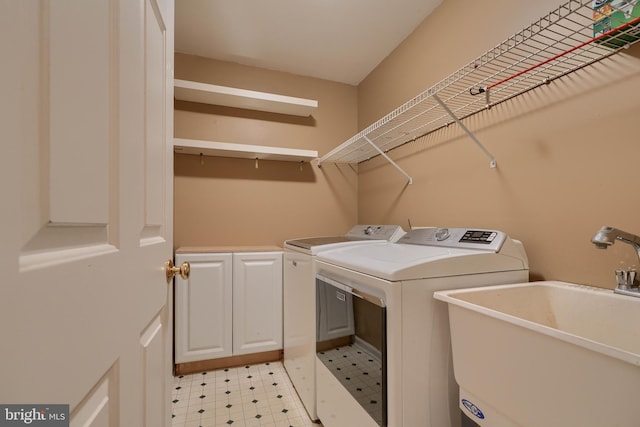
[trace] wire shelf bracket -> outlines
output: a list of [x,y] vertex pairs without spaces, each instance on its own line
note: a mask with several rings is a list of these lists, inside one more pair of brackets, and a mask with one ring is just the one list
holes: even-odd
[[440,98],[437,94],[432,94],[434,98],[438,103],[448,114],[454,121],[467,135],[481,150],[490,160],[490,168],[496,168],[497,164],[494,157],[483,145],[475,136],[458,118]]
[[372,141],[366,136],[362,137],[382,156],[393,166],[402,174],[408,179],[408,184],[412,184],[413,181],[410,175],[409,175],[395,162],[385,153]]

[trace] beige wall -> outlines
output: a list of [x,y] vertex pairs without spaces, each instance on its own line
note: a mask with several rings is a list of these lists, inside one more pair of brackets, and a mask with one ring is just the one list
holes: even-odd
[[[379,158],[359,164],[358,222],[407,223],[408,217],[414,225],[462,226],[504,229],[513,237],[522,240],[528,252],[532,279],[562,280],[610,288],[614,286],[613,272],[615,268],[640,267],[635,253],[630,246],[619,243],[606,251],[596,250],[589,240],[602,225],[610,225],[640,235],[640,206],[638,168],[640,143],[635,126],[640,114],[640,45],[632,49],[470,118],[464,121],[498,161],[498,169],[489,169],[488,158],[454,125],[392,151],[389,155],[413,177],[413,185],[407,185],[405,178]],[[560,1],[483,0],[470,3],[464,0],[446,0],[422,25],[359,86],[359,128],[365,127],[559,5]]]
[[[640,154],[635,120],[640,116],[640,45],[475,116],[464,122],[497,159],[498,169],[489,169],[487,157],[454,125],[389,153],[413,177],[414,183],[408,186],[404,177],[379,157],[358,165],[359,175],[352,168],[327,165],[321,169],[306,164],[301,173],[296,163],[262,162],[257,170],[252,160],[206,158],[204,167],[196,156],[176,155],[175,245],[257,245],[280,244],[288,237],[341,233],[356,223],[388,223],[426,225],[500,228],[524,242],[529,256],[532,280],[563,280],[612,288],[614,268],[640,267],[630,246],[618,243],[606,251],[596,250],[589,240],[602,225],[611,225],[640,235],[637,159]],[[558,0],[479,0],[471,7],[463,0],[447,0],[357,88],[341,84],[177,54],[175,77],[319,100],[320,107],[310,120],[176,102],[175,133],[179,137],[318,150],[321,155],[560,4]]]
[[[175,246],[230,245],[281,245],[285,239],[306,236],[344,233],[355,223],[357,212],[357,182],[356,167],[327,165],[322,168],[305,163],[300,171],[300,163],[261,160],[257,169],[253,160],[205,156],[203,166],[198,156],[175,155]],[[304,118],[176,101],[175,120],[175,137],[313,150],[322,155],[357,131],[357,89],[353,86],[227,63],[176,53],[175,64],[175,78],[318,100],[319,106],[310,118]]]

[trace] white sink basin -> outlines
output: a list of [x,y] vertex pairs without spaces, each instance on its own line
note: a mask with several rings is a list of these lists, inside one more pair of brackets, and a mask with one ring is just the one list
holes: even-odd
[[454,373],[460,388],[460,407],[480,426],[567,427],[640,426],[640,298],[618,295],[609,290],[560,282],[532,282],[520,284],[435,292],[434,298],[448,303],[452,341]]

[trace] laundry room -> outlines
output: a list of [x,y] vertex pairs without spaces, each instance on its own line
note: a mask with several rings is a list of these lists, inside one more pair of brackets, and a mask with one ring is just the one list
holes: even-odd
[[[175,246],[281,244],[286,238],[346,232],[355,223],[379,223],[428,226],[477,226],[503,229],[525,242],[531,265],[532,279],[558,279],[589,283],[603,287],[612,287],[611,267],[637,264],[633,252],[616,247],[606,252],[595,250],[589,239],[603,224],[638,233],[635,221],[640,199],[634,197],[637,147],[632,126],[640,105],[630,93],[639,85],[637,44],[618,54],[465,119],[465,124],[497,160],[493,169],[482,151],[455,125],[448,126],[386,153],[412,177],[412,184],[381,156],[357,163],[327,163],[320,167],[313,160],[302,163],[181,155],[175,156]],[[180,53],[175,56],[175,78],[318,100],[318,106],[308,118],[175,101],[175,137],[201,140],[315,150],[322,156],[379,119],[562,4],[558,2],[483,2],[470,9],[458,0],[445,0],[387,57],[357,84],[346,84]]]
[[[174,137],[174,249],[198,272],[198,252],[229,255],[236,278],[235,259],[244,253],[284,253],[284,258],[268,258],[284,263],[284,287],[251,303],[254,319],[243,321],[286,326],[277,344],[246,351],[184,359],[184,375],[206,371],[283,359],[295,393],[304,399],[303,426],[311,419],[329,427],[357,425],[446,427],[428,420],[413,393],[417,384],[371,418],[343,418],[325,407],[328,420],[316,412],[318,386],[340,406],[340,385],[305,383],[311,390],[306,398],[291,371],[296,363],[312,363],[311,375],[320,377],[313,339],[311,356],[287,359],[288,343],[300,337],[287,334],[287,315],[304,311],[288,325],[316,325],[317,272],[325,268],[327,287],[373,293],[374,299],[388,300],[413,310],[398,314],[390,305],[386,318],[390,343],[378,356],[390,364],[384,382],[400,388],[385,390],[384,400],[414,379],[401,369],[402,362],[418,371],[423,367],[410,357],[411,345],[398,323],[424,321],[426,312],[448,325],[444,295],[419,308],[379,283],[401,283],[421,297],[435,276],[410,276],[407,257],[393,267],[380,254],[383,250],[394,256],[397,242],[416,245],[416,239],[445,240],[452,235],[465,244],[447,249],[466,251],[479,243],[491,245],[496,235],[510,247],[508,256],[498,245],[493,255],[517,260],[515,268],[480,257],[489,267],[468,274],[506,274],[476,283],[483,286],[522,282],[561,281],[613,292],[623,273],[631,294],[638,289],[635,272],[640,266],[639,197],[635,197],[640,146],[633,127],[640,114],[640,44],[634,30],[640,11],[635,1],[478,1],[446,0],[430,2],[406,2],[421,18],[399,36],[383,22],[368,21],[369,11],[353,17],[352,31],[374,28],[369,44],[395,38],[394,45],[363,69],[359,53],[368,46],[346,38],[343,43],[354,52],[328,68],[330,43],[323,40],[303,46],[307,56],[278,62],[280,50],[268,51],[260,32],[305,31],[305,26],[289,24],[289,20],[307,20],[303,4],[283,13],[282,31],[277,22],[246,28],[243,19],[256,24],[262,7],[228,7],[222,2],[176,2]],[[295,249],[292,239],[316,236],[342,236],[350,232],[366,240],[376,231],[365,226],[380,227],[379,247],[369,246],[370,259],[361,263],[356,244],[343,252],[348,264],[336,257],[342,252],[315,252],[313,246]],[[454,412],[468,410],[462,425],[502,426],[532,425],[501,407],[476,406],[485,397],[472,394],[461,403],[454,398]],[[224,50],[205,37],[206,31],[189,27],[188,22],[197,22],[198,9],[226,17]],[[309,263],[309,287],[287,306],[287,265]],[[278,102],[311,105],[300,114],[254,105],[259,97],[280,97]],[[195,91],[230,91],[255,99],[242,103],[202,100]],[[625,17],[602,30],[594,26],[605,12]],[[340,3],[329,2],[337,26],[343,27]],[[237,328],[235,301],[227,300],[222,304],[235,305],[229,321]],[[401,237],[384,226],[400,226],[408,235]],[[204,290],[198,295],[221,299],[223,294]],[[598,232],[616,236],[602,244]],[[273,270],[256,270],[255,274],[273,277]],[[259,352],[266,358],[237,358]],[[453,280],[435,291],[457,287]],[[204,256],[204,263],[227,262]],[[458,286],[468,288],[472,282],[457,281]],[[430,349],[415,347],[428,358]],[[290,56],[299,48],[292,39]],[[186,422],[185,408],[176,419]],[[487,420],[495,411],[498,423]],[[196,89],[184,89],[191,84],[203,84]],[[414,407],[402,410],[403,400]],[[226,413],[222,422],[235,421]],[[499,376],[495,384],[509,384]],[[378,261],[377,270],[366,262]],[[192,314],[188,323],[201,320]],[[429,258],[416,249],[416,257]],[[640,361],[637,345],[633,358]],[[414,323],[407,330],[421,330]],[[289,5],[279,0],[274,7]]]
[[0,332],[4,343],[0,377],[0,425],[200,427],[240,426],[249,427],[638,427],[637,409],[631,403],[640,393],[640,232],[637,164],[640,151],[634,126],[640,113],[640,0],[160,0],[56,1],[0,1],[3,154],[0,158],[4,205],[0,217],[0,267],[5,275],[0,291]]

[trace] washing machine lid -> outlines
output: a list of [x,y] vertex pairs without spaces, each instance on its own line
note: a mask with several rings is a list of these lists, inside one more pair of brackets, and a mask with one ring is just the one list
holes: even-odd
[[[478,243],[479,249],[468,249],[468,241],[461,242],[461,247],[457,247],[453,239],[446,247],[439,242],[418,243],[415,238],[407,237],[412,231],[396,243],[384,242],[362,246],[357,246],[331,249],[318,254],[319,261],[331,264],[390,281],[399,281],[507,271],[524,270],[528,269],[527,257],[520,242],[505,238],[496,250],[488,250],[485,244]],[[403,241],[412,243],[400,243]]]
[[346,235],[310,237],[288,240],[285,241],[285,247],[295,250],[300,250],[314,254],[322,250],[353,244],[364,242],[383,241],[395,241],[402,237],[405,233],[403,229],[398,225],[355,225]]
[[302,249],[309,250],[316,246],[330,245],[330,244],[350,242],[364,240],[360,238],[351,238],[343,235],[341,236],[327,236],[313,237],[297,239],[287,240],[285,243],[291,246],[297,247]]

